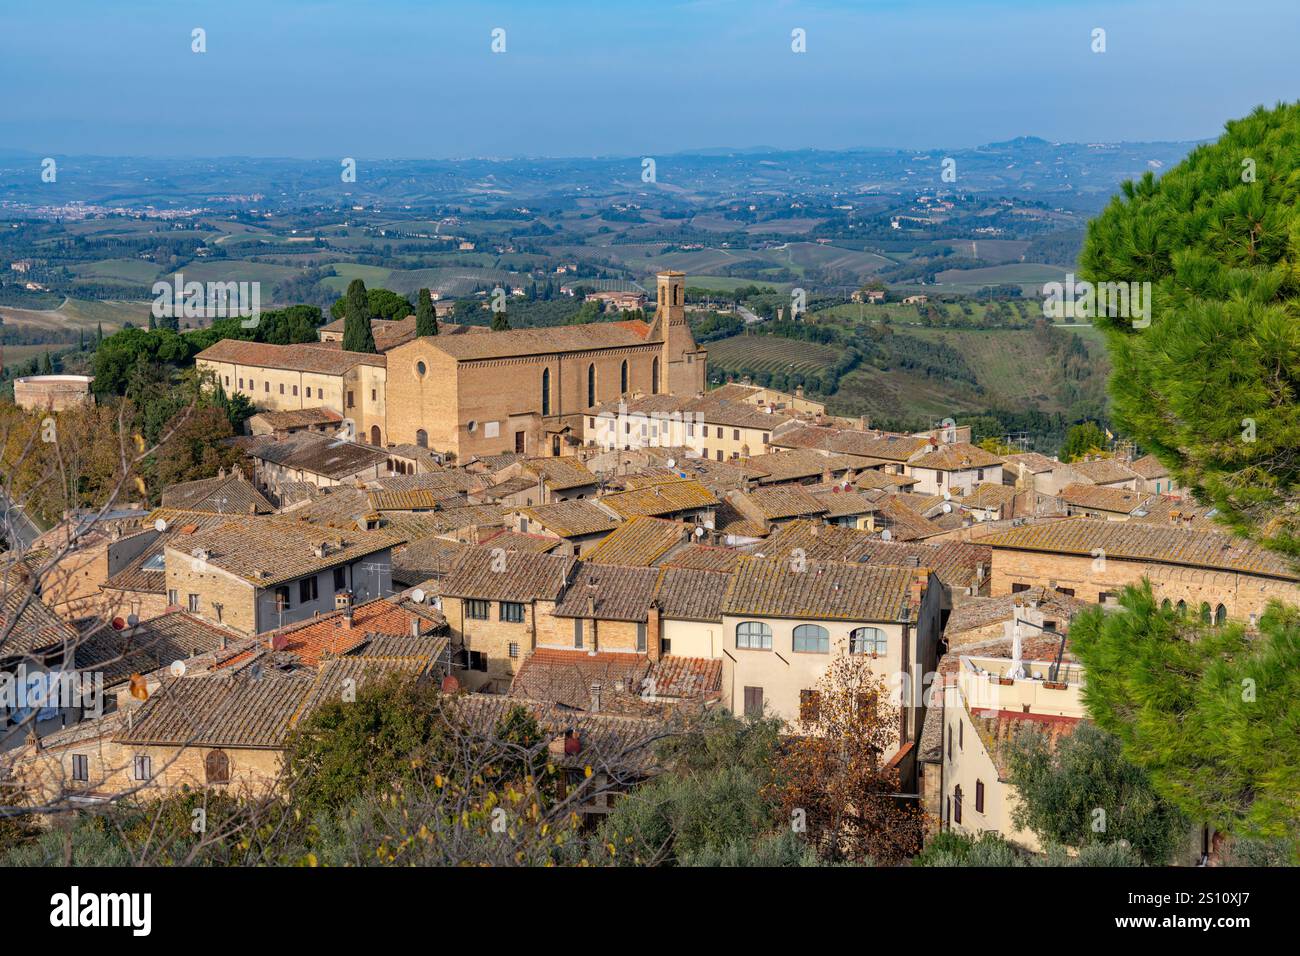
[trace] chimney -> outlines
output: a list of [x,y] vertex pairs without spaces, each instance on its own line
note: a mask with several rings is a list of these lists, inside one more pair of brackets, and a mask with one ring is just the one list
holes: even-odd
[[343,611],[344,628],[351,628],[353,621],[353,596],[351,591],[347,590],[341,590],[336,592],[335,597],[335,611]]
[[590,711],[594,713],[600,712],[601,706],[601,684],[598,682],[592,682],[590,690],[591,704]]
[[661,624],[660,609],[656,602],[651,602],[647,610],[646,633],[646,646],[648,655],[652,661],[659,661],[661,654]]

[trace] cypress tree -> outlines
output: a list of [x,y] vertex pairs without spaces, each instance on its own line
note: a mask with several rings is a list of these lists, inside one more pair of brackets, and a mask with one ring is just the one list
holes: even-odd
[[426,288],[420,288],[418,295],[416,318],[416,335],[421,337],[439,334],[435,308],[431,297],[430,290]]
[[355,278],[347,287],[344,310],[345,320],[342,348],[347,351],[375,353],[377,351],[371,327],[367,292],[363,281]]

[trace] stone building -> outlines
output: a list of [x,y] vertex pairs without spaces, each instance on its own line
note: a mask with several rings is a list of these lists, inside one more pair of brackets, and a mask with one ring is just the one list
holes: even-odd
[[17,378],[14,382],[14,402],[21,408],[28,411],[39,410],[60,411],[93,401],[90,390],[93,377],[80,375],[39,375]]
[[650,324],[637,320],[517,330],[477,335],[434,336],[414,339],[387,352],[389,440],[451,452],[460,460],[512,452],[538,457],[557,457],[581,442],[586,414],[603,404],[631,394],[696,394],[705,390],[707,353],[696,345],[685,318],[683,273],[667,272],[658,275],[657,310]]

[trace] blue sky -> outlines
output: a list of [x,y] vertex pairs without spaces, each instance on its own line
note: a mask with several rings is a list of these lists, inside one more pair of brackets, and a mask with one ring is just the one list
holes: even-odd
[[[1300,34],[1300,4],[1293,0],[1133,0],[866,0],[810,3],[761,0],[534,0],[509,4],[415,0],[3,0],[6,11],[0,35],[0,146],[47,154],[422,157],[639,155],[718,146],[840,147],[963,147],[1029,134],[1068,141],[1192,139],[1216,136],[1226,119],[1300,94],[1293,47]],[[208,53],[191,53],[191,29],[206,29]],[[791,52],[791,30],[806,30],[807,53]],[[491,30],[506,30],[506,53],[491,53]],[[1106,53],[1090,51],[1093,28],[1106,29]]]

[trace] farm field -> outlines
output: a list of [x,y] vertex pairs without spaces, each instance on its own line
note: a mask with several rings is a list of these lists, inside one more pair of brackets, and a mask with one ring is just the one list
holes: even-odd
[[1010,263],[983,268],[964,270],[948,270],[938,273],[933,287],[936,291],[973,293],[986,286],[1002,284],[1020,284],[1025,297],[1037,297],[1043,283],[1063,280],[1068,270],[1062,267],[1038,263]]
[[106,334],[119,328],[128,319],[138,325],[147,325],[150,307],[148,302],[138,301],[100,301],[76,299],[68,299],[56,310],[34,310],[0,306],[0,316],[6,325],[25,325],[48,329],[81,328],[91,331],[102,321]]
[[839,350],[819,344],[766,335],[740,335],[708,343],[709,362],[711,366],[730,371],[746,368],[756,372],[761,371],[809,374],[834,365],[840,356]]

